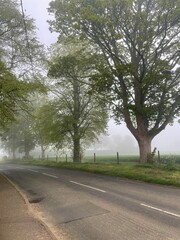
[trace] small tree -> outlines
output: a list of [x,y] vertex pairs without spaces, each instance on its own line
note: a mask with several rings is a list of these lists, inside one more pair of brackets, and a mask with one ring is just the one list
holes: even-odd
[[49,110],[52,110],[47,107],[46,109],[45,104],[45,102],[43,106],[41,102],[41,104],[42,106],[36,109],[34,114],[33,131],[36,137],[36,143],[41,149],[41,159],[45,159],[45,152],[48,148],[51,143],[51,141],[47,135],[50,135],[46,133],[52,130],[50,129],[49,128],[49,124],[51,124],[52,123],[47,121],[51,121],[49,118]]
[[34,134],[32,130],[32,119],[28,116],[21,117],[19,116],[16,120],[3,135],[2,140],[4,143],[4,145],[5,149],[12,153],[13,160],[17,159],[16,158],[16,152],[23,153],[24,153],[24,157],[25,159],[29,159],[30,157],[30,151],[33,150],[36,144],[36,139]]
[[18,124],[17,126],[14,122],[12,125],[11,123],[11,128],[6,131],[3,133],[1,141],[2,141],[2,146],[4,150],[8,151],[9,154],[12,159],[15,160],[17,156],[16,155],[16,154],[18,150],[19,143],[18,142],[19,133]]
[[18,147],[20,153],[24,153],[24,157],[25,159],[29,159],[31,158],[30,154],[30,150],[31,151],[35,148],[36,144],[36,137],[33,131],[33,118],[30,116],[26,116],[24,117],[20,117],[19,120],[18,124],[19,126]]

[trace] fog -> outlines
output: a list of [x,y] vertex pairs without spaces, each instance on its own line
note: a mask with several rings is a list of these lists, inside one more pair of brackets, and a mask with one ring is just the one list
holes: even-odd
[[[117,151],[122,154],[138,154],[138,149],[137,142],[131,134],[126,128],[125,124],[116,125],[113,120],[109,120],[109,127],[107,136],[101,136],[100,142],[90,147],[90,151],[102,152],[102,151],[111,153]],[[40,41],[44,44],[48,46],[56,41],[58,35],[54,33],[53,34],[49,32],[48,27],[47,19],[51,18],[47,12],[48,4],[51,0],[43,0],[39,1],[35,0],[23,0],[24,8],[27,14],[32,17],[36,20],[37,32]],[[180,153],[180,124],[175,120],[174,126],[167,126],[165,130],[161,132],[158,136],[156,136],[152,143],[152,148],[156,147],[160,152],[172,154],[176,153]]]
[[[138,145],[136,140],[133,136],[129,131],[124,123],[120,124],[121,125],[116,125],[112,118],[109,122],[108,132],[106,136],[101,136],[99,143],[95,144],[94,145],[90,147],[90,151],[87,151],[88,154],[92,154],[92,151],[96,152],[100,154],[103,154],[103,152],[107,154],[113,154],[117,152],[121,154],[138,154]],[[163,154],[180,154],[180,124],[178,124],[176,119],[175,122],[172,126],[168,125],[164,131],[163,131],[153,139],[152,144],[152,151],[155,147]]]
[[52,19],[47,10],[50,0],[38,0],[40,1],[34,0],[23,0],[23,3],[25,14],[34,19],[35,19],[35,23],[37,28],[37,34],[41,43],[46,44],[44,45],[49,46],[57,40],[58,34],[54,33],[51,33],[49,30],[49,26],[47,22],[48,19]]

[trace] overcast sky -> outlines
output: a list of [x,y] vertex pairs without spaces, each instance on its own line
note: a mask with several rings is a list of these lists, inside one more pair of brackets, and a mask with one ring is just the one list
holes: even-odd
[[[38,29],[37,32],[39,39],[42,43],[48,46],[54,42],[55,42],[57,38],[57,34],[53,34],[49,32],[48,27],[47,19],[51,19],[47,11],[48,5],[50,1],[51,0],[23,0],[24,7],[26,11],[26,14],[31,16],[32,17],[36,20],[36,25]],[[165,152],[172,153],[177,152],[175,153],[180,153],[180,124],[177,123],[176,119],[175,122],[173,126],[167,126],[167,128],[158,135],[153,141],[152,147],[157,147],[160,151],[161,153]],[[134,138],[124,125],[126,124],[121,124],[120,126],[116,126],[113,121],[112,119],[109,123],[109,132],[110,136],[107,138],[119,135],[121,139],[122,138],[127,139],[128,136],[135,146],[137,146],[137,144]]]
[[47,20],[51,18],[51,17],[48,12],[47,9],[49,5],[50,0],[23,0],[23,2],[25,13],[36,20],[37,32],[39,38],[42,43],[49,46],[51,43],[56,42],[56,40],[58,35],[55,33],[50,33],[49,28],[47,21]]

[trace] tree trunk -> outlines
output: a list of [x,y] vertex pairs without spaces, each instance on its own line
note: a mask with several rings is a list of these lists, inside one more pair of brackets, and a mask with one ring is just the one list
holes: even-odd
[[30,151],[27,151],[26,149],[25,154],[25,159],[29,160],[30,158]]
[[45,150],[42,144],[41,147],[41,159],[44,160],[45,160]]
[[152,138],[151,138],[148,136],[142,136],[138,139],[137,139],[139,146],[140,159],[139,160],[141,164],[148,163],[152,162],[151,161],[151,144]]
[[80,157],[80,139],[78,138],[74,138],[73,143],[74,147],[73,145],[73,162],[78,162],[76,163],[81,162]]
[[14,148],[12,152],[13,158],[13,160],[16,160],[16,154]]

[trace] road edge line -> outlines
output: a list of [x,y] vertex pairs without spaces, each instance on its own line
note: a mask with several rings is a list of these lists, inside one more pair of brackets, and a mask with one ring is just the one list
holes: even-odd
[[43,226],[48,233],[52,239],[53,240],[58,240],[58,238],[56,236],[51,230],[50,226],[44,221],[43,220],[41,217],[36,214],[35,213],[32,208],[30,203],[29,203],[28,199],[21,189],[12,181],[4,174],[2,173],[0,173],[15,189],[20,195],[24,201],[27,206],[29,214]]

